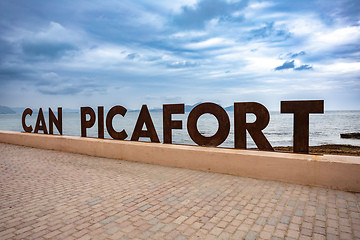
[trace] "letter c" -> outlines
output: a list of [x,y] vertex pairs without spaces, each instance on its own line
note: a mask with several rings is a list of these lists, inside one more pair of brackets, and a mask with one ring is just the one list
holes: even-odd
[[123,130],[120,132],[115,131],[112,124],[113,119],[116,114],[120,114],[121,116],[125,116],[127,109],[122,106],[118,105],[113,107],[109,110],[109,111],[106,118],[106,124],[107,130],[109,134],[113,139],[122,140],[126,139],[127,135],[128,136],[125,130]]
[[32,132],[33,129],[31,125],[29,126],[26,125],[25,120],[26,116],[29,115],[31,116],[33,112],[30,108],[26,108],[23,113],[22,118],[22,124],[23,128],[25,131],[26,132]]

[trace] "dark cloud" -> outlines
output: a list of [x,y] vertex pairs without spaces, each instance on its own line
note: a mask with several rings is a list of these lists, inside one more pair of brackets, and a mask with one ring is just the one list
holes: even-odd
[[0,82],[4,82],[19,81],[29,82],[34,81],[35,78],[36,80],[36,70],[27,64],[11,64],[4,63],[0,64]]
[[283,65],[279,66],[274,69],[276,71],[287,69],[293,69],[295,66],[294,62],[296,61],[293,60],[291,61],[286,61]]
[[292,13],[305,15],[310,14],[317,17],[320,20],[327,25],[333,25],[337,23],[339,19],[346,22],[355,24],[359,21],[360,1],[356,0],[348,0],[336,1],[320,0],[314,1],[312,0],[308,1],[304,0],[300,1],[276,0],[272,6],[267,9],[268,12],[273,12]]
[[25,54],[31,57],[39,57],[54,58],[58,58],[70,51],[76,50],[78,48],[77,47],[69,43],[64,42],[42,41],[37,42],[33,41],[24,41],[22,44],[22,49]]
[[5,40],[0,37],[0,63],[2,60],[3,62],[6,55],[8,57],[10,55],[11,55],[15,53],[15,49],[14,45],[9,42]]
[[354,24],[358,23],[359,19],[360,5],[360,1],[356,0],[344,0],[342,1],[332,1],[330,5],[329,3],[331,2],[327,1],[320,1],[318,5],[321,10],[317,12],[321,13],[319,15],[323,22],[329,25],[333,25],[337,23],[339,18],[341,21]]
[[136,53],[130,53],[132,54],[128,54],[126,58],[131,60],[135,60],[134,59],[139,57],[141,56]]
[[272,40],[285,40],[290,37],[291,37],[291,33],[289,32],[285,29],[281,29],[277,28],[274,26],[274,22],[269,22],[271,23],[265,23],[267,24],[263,27],[251,30],[249,33],[249,40],[256,39],[262,39],[269,38]]
[[147,56],[145,60],[151,62],[157,61],[162,59],[164,57],[160,56]]
[[[248,4],[248,0],[245,0],[231,3],[221,0],[200,0],[196,5],[192,6],[186,6],[182,7],[181,13],[173,17],[173,24],[181,28],[192,29],[200,29],[204,27],[206,22],[216,18],[221,18],[221,20],[231,19],[234,20],[234,18],[231,18],[230,15],[233,12],[238,11],[245,8]],[[240,21],[240,18],[236,19]]]
[[283,65],[277,67],[273,70],[278,71],[288,69],[292,69],[297,71],[308,70],[313,68],[312,66],[305,64],[307,65],[302,65],[299,67],[295,67],[295,60],[291,60],[293,61],[287,61],[283,63]]
[[291,52],[286,54],[285,57],[282,53],[278,58],[282,60],[287,59],[292,59],[297,58],[297,57],[306,55],[306,52],[305,51],[301,51],[297,53],[295,53]]
[[288,53],[286,56],[286,57],[291,58],[296,58],[296,57],[305,55],[307,53],[304,51],[302,51],[298,53]]
[[293,69],[299,71],[304,70],[308,70],[314,68],[312,66],[308,65],[302,65],[299,67]]

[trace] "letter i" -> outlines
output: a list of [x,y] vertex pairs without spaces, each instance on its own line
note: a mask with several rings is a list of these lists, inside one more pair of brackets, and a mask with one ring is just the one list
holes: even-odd
[[102,138],[103,140],[104,136],[104,107],[102,106],[98,106],[98,138]]

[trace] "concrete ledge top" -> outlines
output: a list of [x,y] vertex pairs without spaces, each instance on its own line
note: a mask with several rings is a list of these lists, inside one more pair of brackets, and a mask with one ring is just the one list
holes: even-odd
[[65,139],[78,140],[90,142],[100,142],[113,144],[117,143],[121,143],[122,145],[150,147],[153,148],[180,149],[190,151],[221,153],[233,154],[242,155],[246,155],[263,157],[293,159],[295,158],[300,160],[315,161],[322,161],[337,162],[353,164],[360,164],[360,157],[356,156],[337,155],[309,154],[303,154],[283,152],[275,151],[276,152],[264,151],[260,151],[255,149],[251,150],[237,149],[232,148],[212,147],[207,147],[192,145],[171,144],[157,143],[138,141],[123,140],[105,139],[90,137],[67,136],[65,135],[54,135],[38,133],[17,132],[0,130],[0,134],[4,133],[12,135],[24,134],[28,135],[37,136],[43,138],[60,138]]

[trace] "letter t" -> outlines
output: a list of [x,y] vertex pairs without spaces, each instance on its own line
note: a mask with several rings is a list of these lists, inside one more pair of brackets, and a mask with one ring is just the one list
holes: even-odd
[[309,153],[309,113],[324,113],[324,100],[310,100],[308,101],[281,101],[281,113],[294,113],[294,119],[293,148],[294,146],[293,152],[298,153]]

